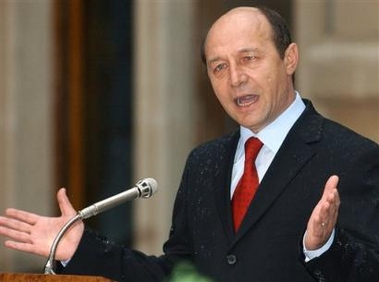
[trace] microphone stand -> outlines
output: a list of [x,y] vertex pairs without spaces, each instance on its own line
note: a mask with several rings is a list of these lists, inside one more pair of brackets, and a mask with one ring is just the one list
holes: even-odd
[[44,274],[55,274],[54,269],[55,268],[54,261],[55,256],[58,245],[63,236],[70,227],[79,220],[83,220],[96,215],[115,206],[124,202],[131,199],[141,198],[148,198],[152,196],[157,190],[157,183],[155,179],[151,178],[147,178],[137,182],[135,187],[96,203],[80,211],[63,226],[56,236],[53,241],[47,261],[44,268]]
[[69,220],[61,229],[55,238],[52,244],[50,251],[49,256],[44,268],[44,274],[51,274],[55,275],[56,274],[54,271],[55,266],[54,259],[58,245],[63,236],[70,227],[79,220],[82,219],[82,216],[79,212],[78,214]]

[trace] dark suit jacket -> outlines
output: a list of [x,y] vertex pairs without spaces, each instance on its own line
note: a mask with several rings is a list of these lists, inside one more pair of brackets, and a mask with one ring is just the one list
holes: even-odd
[[[161,257],[147,256],[110,242],[87,229],[76,253],[64,272],[107,276],[119,281],[161,281],[171,270],[174,264],[181,260],[189,260],[204,274],[219,282],[278,282],[345,281],[370,282],[379,281],[379,145],[319,115],[309,101],[305,101],[306,109],[290,131],[263,179],[238,232],[233,232],[230,201],[230,185],[233,160],[239,136],[238,132],[207,143],[193,150],[188,158],[175,203],[169,239],[164,246],[164,253]],[[321,197],[326,180],[335,173],[340,177],[339,188],[341,203],[335,239],[331,248],[320,257],[305,264],[302,255],[302,239],[310,214]]]

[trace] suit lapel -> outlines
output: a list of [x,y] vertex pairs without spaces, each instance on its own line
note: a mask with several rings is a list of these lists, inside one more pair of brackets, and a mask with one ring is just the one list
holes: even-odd
[[299,173],[302,168],[312,157],[315,153],[314,149],[307,143],[316,142],[319,140],[321,135],[322,119],[315,111],[310,102],[306,101],[307,108],[291,130],[287,136],[264,177],[241,225],[233,240],[233,244],[237,242],[265,213],[285,189],[294,177]]
[[[223,147],[222,147],[224,151],[219,153],[217,156],[218,160],[217,163],[221,168],[221,172],[220,176],[215,179],[214,193],[216,204],[220,219],[223,225],[224,230],[227,235],[229,242],[233,239],[234,234],[233,229],[233,225],[231,213],[230,197],[230,193],[231,177],[234,159],[235,152],[239,137],[239,132],[235,132],[230,138],[226,140]],[[221,158],[221,156],[225,156],[225,158]]]

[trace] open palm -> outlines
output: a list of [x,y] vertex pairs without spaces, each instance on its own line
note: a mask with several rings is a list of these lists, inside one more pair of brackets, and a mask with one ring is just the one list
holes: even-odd
[[[72,206],[67,196],[64,187],[57,192],[57,199],[61,213],[61,217],[47,217],[16,209],[7,209],[4,216],[0,216],[0,234],[10,238],[3,243],[9,248],[42,256],[48,257],[52,243],[57,234],[66,222],[76,215],[76,211]],[[66,260],[72,257],[78,245],[84,230],[84,224],[81,222],[76,222],[68,231],[63,238],[58,246],[55,259],[60,260]]]
[[337,175],[332,175],[328,180],[325,185],[324,191],[321,199],[316,206],[313,211],[307,225],[307,232],[304,243],[305,243],[305,247],[309,250],[314,250],[319,248],[325,244],[330,236],[331,236],[332,232],[335,227],[337,220],[340,203],[339,193],[337,187],[339,179]]

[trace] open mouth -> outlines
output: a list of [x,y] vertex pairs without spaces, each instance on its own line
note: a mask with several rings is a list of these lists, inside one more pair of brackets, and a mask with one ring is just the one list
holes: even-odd
[[249,106],[250,105],[254,103],[258,100],[258,95],[244,95],[246,96],[239,97],[235,100],[237,105],[243,107]]

